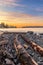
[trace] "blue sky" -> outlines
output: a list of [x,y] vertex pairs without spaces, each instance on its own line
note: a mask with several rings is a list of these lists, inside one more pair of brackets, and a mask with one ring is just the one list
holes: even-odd
[[[34,16],[43,16],[43,0],[10,0],[10,1],[9,0],[2,0],[2,1],[4,1],[0,6],[0,10],[2,9],[2,10],[4,10],[4,11],[11,11],[11,12],[20,12],[20,13],[30,14],[30,15],[34,15]],[[13,4],[16,4],[16,5],[12,5],[12,3],[10,3],[10,2],[13,2]],[[3,4],[4,2],[8,4]],[[7,1],[9,2],[9,4],[7,3]],[[1,3],[1,0],[0,0]],[[6,1],[6,2],[5,1]],[[2,5],[3,4],[3,5]]]
[[[20,26],[21,26],[21,23],[23,26],[26,25],[24,26],[31,25],[29,26],[34,25],[38,26],[42,25],[43,27],[43,0],[0,0],[0,22],[4,22],[8,24],[13,24],[17,26],[17,25]],[[24,23],[25,23],[25,24],[24,25]]]

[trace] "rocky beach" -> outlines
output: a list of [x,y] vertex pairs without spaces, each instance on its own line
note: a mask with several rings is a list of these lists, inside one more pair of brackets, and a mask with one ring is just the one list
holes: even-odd
[[[20,45],[23,47],[23,49],[25,49],[26,52],[31,56],[30,58],[34,59],[34,61],[31,60],[34,63],[35,60],[36,64],[32,64],[32,63],[30,64],[29,65],[43,65],[43,54],[42,54],[42,56],[37,51],[33,50],[33,48],[29,44],[27,44],[27,42],[20,36],[23,35],[28,38],[31,41],[38,45],[42,48],[42,53],[43,53],[43,34],[40,34],[40,33],[34,33],[35,32],[30,31],[26,33],[14,33],[14,32],[0,32],[0,65],[24,65],[25,64],[25,65],[28,65],[29,64],[23,63],[24,61],[27,61],[27,60],[23,60],[23,62],[22,62],[22,60],[19,59],[23,57],[19,57],[20,55],[19,52],[17,48],[18,48],[18,46],[16,47],[16,43],[17,43],[17,45],[19,45],[20,42]],[[16,35],[18,35],[17,39],[19,42],[16,41],[16,42],[14,40],[15,40]],[[22,53],[22,51],[20,51]],[[30,60],[29,63],[30,63]],[[26,59],[27,57],[25,59]],[[40,50],[40,49],[39,49]],[[28,58],[29,59],[29,58]]]

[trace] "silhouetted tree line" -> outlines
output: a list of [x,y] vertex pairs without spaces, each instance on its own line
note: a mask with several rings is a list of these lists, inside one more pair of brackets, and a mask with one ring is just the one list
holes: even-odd
[[2,23],[0,24],[0,28],[16,28],[16,26],[10,26],[6,24]]

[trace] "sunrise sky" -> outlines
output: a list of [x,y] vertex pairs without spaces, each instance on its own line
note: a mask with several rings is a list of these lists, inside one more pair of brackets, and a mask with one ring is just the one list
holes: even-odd
[[6,24],[15,26],[19,27],[26,26],[43,26],[43,0],[0,0],[0,23],[3,22]]

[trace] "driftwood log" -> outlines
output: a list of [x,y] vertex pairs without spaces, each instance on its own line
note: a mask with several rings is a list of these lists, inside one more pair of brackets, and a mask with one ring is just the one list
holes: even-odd
[[43,55],[43,48],[37,44],[31,41],[24,35],[20,35],[23,39],[25,41],[33,48],[33,50],[37,51],[42,57]]
[[14,40],[14,47],[18,53],[19,57],[20,60],[23,65],[38,65],[33,58],[29,55],[25,49],[18,40],[18,38],[17,40],[18,36],[17,34]]

